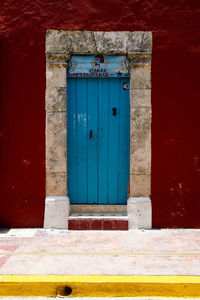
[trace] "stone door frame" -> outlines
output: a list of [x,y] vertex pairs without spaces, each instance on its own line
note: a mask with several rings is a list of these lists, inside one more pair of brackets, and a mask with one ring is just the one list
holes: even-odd
[[67,195],[67,88],[67,72],[68,62],[71,54],[115,54],[128,55],[130,71],[130,193],[127,205],[127,209],[129,221],[129,228],[151,228],[151,202],[150,198],[151,186],[151,68],[152,46],[152,33],[149,31],[114,31],[110,32],[96,31],[81,31],[47,30],[46,35],[46,97],[45,95],[46,104],[46,189],[44,228],[68,228],[68,224],[67,220],[70,209],[70,200]]

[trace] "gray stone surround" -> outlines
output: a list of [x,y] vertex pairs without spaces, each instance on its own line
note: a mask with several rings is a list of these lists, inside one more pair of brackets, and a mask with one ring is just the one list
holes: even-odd
[[[151,64],[152,42],[152,33],[148,31],[143,32],[135,31],[130,32],[126,31],[122,32],[79,31],[47,30],[46,35],[46,192],[45,217],[44,226],[50,228],[62,228],[67,228],[67,218],[69,214],[70,206],[70,200],[67,196],[67,112],[66,97],[67,85],[66,70],[68,66],[68,61],[71,54],[88,54],[92,53],[113,54],[127,54],[130,61],[130,168],[130,193],[127,208],[128,216],[130,221],[129,228],[151,228],[151,202],[150,198],[151,188]],[[57,202],[59,209],[59,215],[57,212]],[[63,204],[63,210],[60,208]]]

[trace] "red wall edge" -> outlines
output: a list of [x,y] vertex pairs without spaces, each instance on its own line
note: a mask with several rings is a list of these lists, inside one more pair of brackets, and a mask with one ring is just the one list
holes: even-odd
[[200,107],[199,75],[200,65],[200,8],[199,1],[181,0],[175,0],[171,2],[162,0],[149,1],[145,0],[108,0],[104,1],[90,0],[81,1],[77,0],[66,1],[38,0],[33,1],[23,0],[5,0],[0,9],[0,226],[5,227],[43,227],[43,222],[45,190],[45,29],[86,30],[101,30],[105,31],[130,30],[153,30],[152,90],[152,187],[153,227],[165,227],[200,228],[200,123],[199,119]]

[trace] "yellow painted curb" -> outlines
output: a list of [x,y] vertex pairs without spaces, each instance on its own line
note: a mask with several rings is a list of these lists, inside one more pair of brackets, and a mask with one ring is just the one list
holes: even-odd
[[0,278],[0,297],[7,296],[39,296],[54,297],[58,295],[63,296],[69,294],[71,288],[71,292],[70,296],[75,297],[154,297],[200,297],[200,276],[73,276],[51,275],[2,275]]

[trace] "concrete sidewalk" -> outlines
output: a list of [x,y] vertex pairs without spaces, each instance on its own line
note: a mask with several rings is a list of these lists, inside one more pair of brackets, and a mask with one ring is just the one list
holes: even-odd
[[46,296],[67,295],[66,291],[70,288],[72,296],[96,296],[100,297],[129,296],[200,297],[200,230],[141,230],[119,231],[76,231],[33,229],[12,229],[10,230],[1,230],[0,239],[0,296]]
[[105,275],[182,275],[200,275],[200,230],[142,230],[120,231],[75,231],[55,230],[33,229],[13,229],[9,230],[1,230],[0,237],[0,274],[15,275]]

